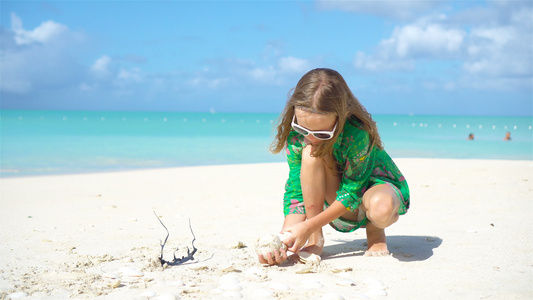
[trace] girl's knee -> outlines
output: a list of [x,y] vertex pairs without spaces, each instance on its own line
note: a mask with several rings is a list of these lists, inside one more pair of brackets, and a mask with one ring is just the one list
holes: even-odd
[[395,196],[391,195],[387,193],[374,193],[366,202],[367,216],[373,223],[383,228],[389,226],[398,220],[398,216],[399,203]]

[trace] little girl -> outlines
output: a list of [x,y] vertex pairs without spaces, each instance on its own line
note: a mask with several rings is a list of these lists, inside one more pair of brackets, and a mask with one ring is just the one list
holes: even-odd
[[[409,191],[407,183],[400,171],[383,147],[376,125],[371,116],[352,93],[341,75],[336,71],[329,69],[314,69],[303,76],[296,86],[285,107],[272,148],[272,152],[278,153],[285,149],[290,170],[284,193],[284,213],[285,217],[282,232],[293,233],[282,242],[289,246],[288,250],[297,253],[303,251],[321,255],[324,244],[322,227],[329,223],[336,230],[342,232],[351,232],[359,228],[366,228],[368,248],[364,256],[381,256],[389,254],[384,229],[397,221],[400,215],[405,214],[409,207]],[[259,255],[260,263],[279,264],[287,259],[287,252],[281,249],[265,256]]]

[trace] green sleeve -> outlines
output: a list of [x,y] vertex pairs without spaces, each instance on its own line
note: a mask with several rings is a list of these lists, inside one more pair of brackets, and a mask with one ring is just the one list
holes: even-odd
[[373,153],[370,148],[370,141],[368,133],[363,130],[355,130],[348,133],[346,137],[348,147],[341,152],[344,159],[344,168],[336,200],[341,202],[347,209],[353,211],[358,208],[362,201],[362,197],[372,172],[373,160]]
[[284,207],[283,211],[285,216],[289,214],[304,214],[305,212],[300,178],[301,160],[303,147],[302,142],[298,137],[297,132],[289,136],[286,152],[288,165],[290,170],[288,179],[285,186],[285,192],[283,201]]

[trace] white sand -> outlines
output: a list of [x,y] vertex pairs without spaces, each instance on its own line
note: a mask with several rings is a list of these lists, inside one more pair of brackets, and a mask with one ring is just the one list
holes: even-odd
[[[257,262],[253,244],[262,233],[279,231],[283,220],[281,199],[288,169],[284,163],[200,167],[94,174],[0,179],[1,197],[0,298],[27,295],[38,298],[94,298],[209,299],[225,297],[299,299],[342,299],[329,297],[341,296],[345,299],[512,299],[533,299],[533,161],[448,160],[432,159],[396,159],[409,183],[412,195],[410,211],[387,231],[389,248],[394,255],[382,258],[363,257],[365,237],[364,231],[344,234],[325,227],[326,243],[322,262],[318,268],[306,268],[313,273],[297,274],[307,266],[289,261],[281,266],[263,267]],[[171,233],[164,257],[170,260],[173,248],[179,247],[179,256],[184,255],[192,239],[187,223],[189,217],[196,237],[196,263],[162,269],[156,265],[160,249],[159,241],[167,235],[152,211],[156,211]],[[142,277],[126,276],[134,271],[143,271]],[[335,268],[351,270],[334,274]],[[240,242],[248,247],[234,249]],[[116,279],[104,278],[114,272]]]

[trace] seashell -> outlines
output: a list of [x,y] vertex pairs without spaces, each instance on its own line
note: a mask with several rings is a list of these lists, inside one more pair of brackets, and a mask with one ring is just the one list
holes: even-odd
[[117,288],[121,286],[121,282],[120,280],[116,280],[111,282],[107,285],[110,287],[114,289],[115,288]]
[[277,291],[286,291],[290,290],[290,286],[287,285],[287,284],[279,282],[272,282],[269,286],[270,289]]
[[236,249],[240,249],[245,248],[247,247],[245,243],[241,241],[239,241],[235,244],[237,245],[235,245],[230,248]]
[[119,273],[123,274],[122,275],[122,276],[129,277],[140,277],[144,276],[144,273],[136,269],[128,267],[124,267],[119,270]]
[[298,253],[299,259],[299,261],[306,264],[317,265],[320,263],[321,259],[322,258],[318,255],[311,253],[303,251],[302,251]]
[[119,277],[119,276],[113,273],[106,273],[108,272],[104,273],[101,275],[103,278],[114,279],[118,279]]
[[228,274],[221,276],[219,279],[219,283],[221,283],[227,281],[239,281],[237,276],[234,274]]
[[29,296],[27,293],[23,292],[15,292],[10,294],[9,294],[7,298],[8,299],[17,299],[24,298]]
[[295,271],[296,274],[302,274],[313,273],[314,269],[314,267],[310,266],[306,266],[300,269]]
[[219,288],[225,291],[238,291],[242,290],[242,287],[238,281],[228,281],[221,283],[219,286]]
[[154,297],[158,294],[154,291],[148,290],[145,291],[140,294],[141,297],[146,297],[148,298],[153,297]]
[[346,278],[341,278],[336,281],[337,286],[338,285],[343,286],[351,286],[355,285],[355,282],[350,279]]
[[206,265],[192,265],[188,267],[190,270],[197,271],[209,269],[208,268]]
[[346,268],[339,267],[335,267],[331,269],[331,272],[336,273],[347,272],[352,271],[354,270],[350,267],[344,267]]
[[379,280],[374,278],[367,278],[361,282],[362,284],[368,286],[370,290],[371,289],[385,289],[385,287],[383,283]]
[[369,296],[369,297],[382,296],[387,296],[387,292],[383,289],[375,288],[370,288],[365,294]]
[[278,234],[274,234],[270,233],[271,234],[266,234],[260,237],[257,241],[255,250],[257,255],[267,256],[268,252],[274,255],[273,251],[283,249],[285,250],[287,249],[286,245],[281,242],[280,235],[284,240],[289,233]]
[[290,232],[281,232],[283,233],[279,233],[278,235],[280,239],[280,241],[282,241],[288,238],[292,235]]
[[241,272],[241,271],[237,269],[232,265],[221,269],[221,271],[225,273],[234,272]]
[[131,257],[127,257],[123,259],[123,262],[129,263],[133,262],[133,258]]
[[319,299],[324,300],[345,300],[345,299],[342,295],[335,293],[326,293]]

